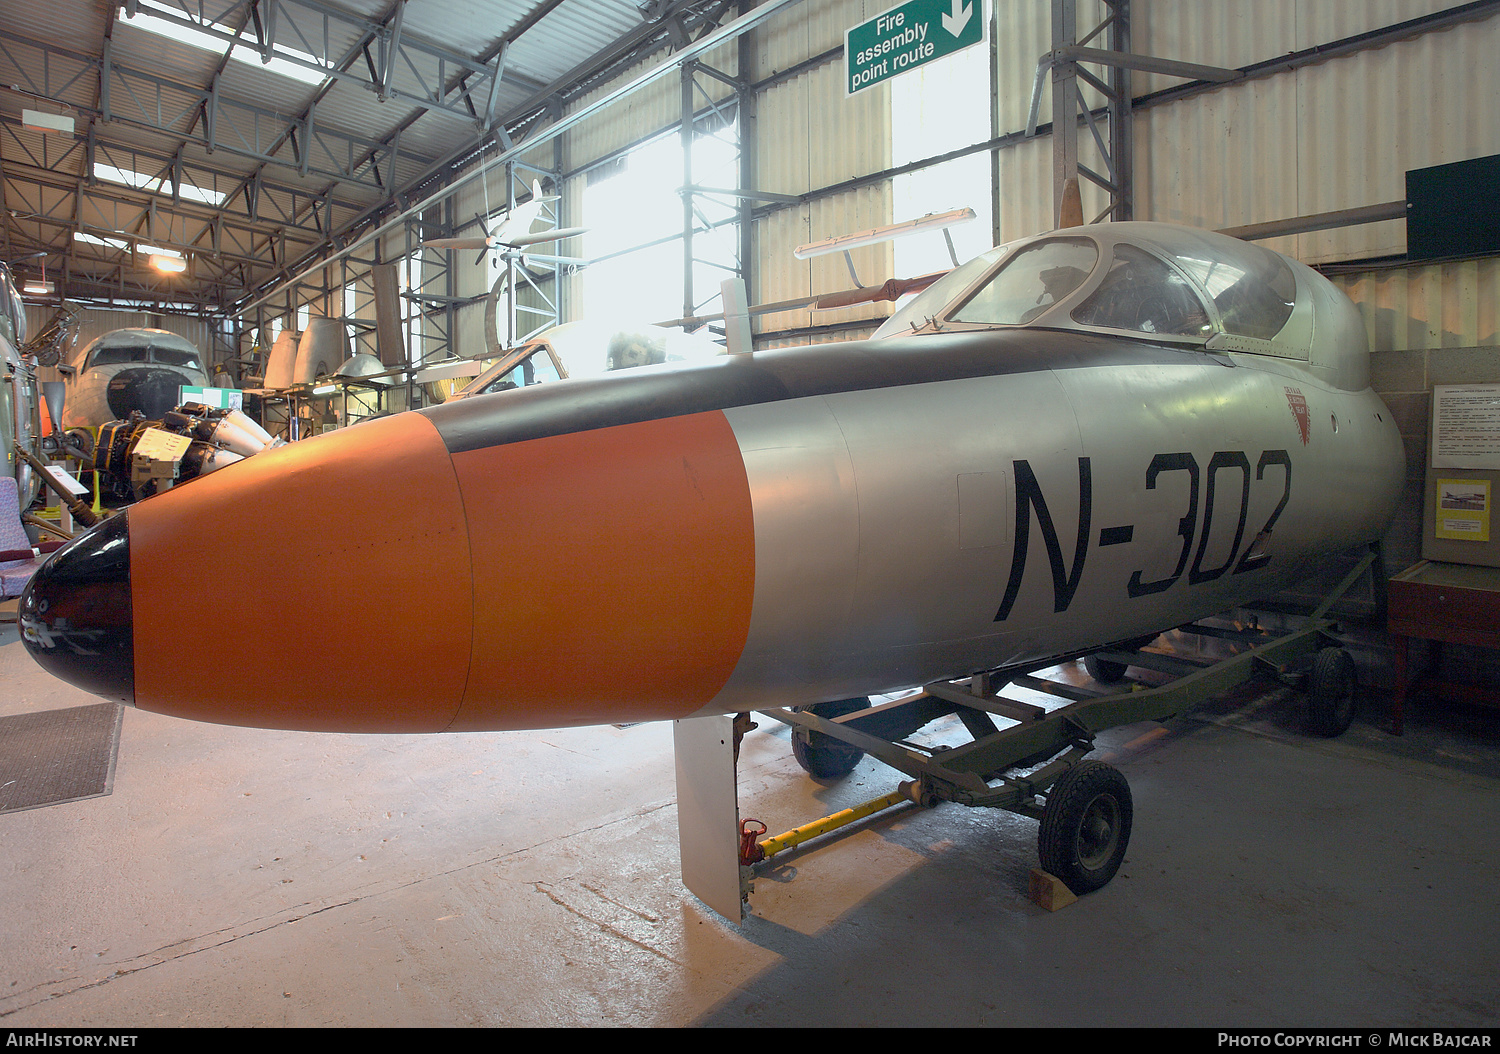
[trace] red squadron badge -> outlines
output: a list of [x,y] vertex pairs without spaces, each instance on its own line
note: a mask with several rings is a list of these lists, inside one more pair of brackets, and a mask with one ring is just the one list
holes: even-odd
[[1296,421],[1303,445],[1308,445],[1310,441],[1310,415],[1308,405],[1300,389],[1288,387],[1284,389],[1289,406]]

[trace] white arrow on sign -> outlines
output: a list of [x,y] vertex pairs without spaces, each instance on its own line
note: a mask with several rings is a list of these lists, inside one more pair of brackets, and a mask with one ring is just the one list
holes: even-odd
[[973,13],[972,5],[962,4],[962,0],[952,0],[952,11],[941,15],[942,24],[945,30],[955,37],[961,34],[969,21]]

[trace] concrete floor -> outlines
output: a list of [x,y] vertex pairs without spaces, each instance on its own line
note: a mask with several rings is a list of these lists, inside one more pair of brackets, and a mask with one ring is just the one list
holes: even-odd
[[[1125,866],[1111,886],[1053,914],[1026,899],[1036,825],[1017,816],[953,807],[900,810],[788,860],[758,880],[750,918],[740,927],[719,919],[679,885],[670,725],[423,737],[319,735],[222,728],[126,710],[111,795],[0,816],[0,1022],[9,1028],[195,1025],[892,1025],[1493,1026],[1500,1018],[1500,842],[1495,839],[1500,740],[1495,714],[1420,704],[1399,741],[1379,730],[1378,697],[1339,741],[1310,739],[1299,732],[1294,696],[1281,689],[1239,692],[1186,719],[1114,730],[1102,746],[1132,783],[1136,824]],[[740,766],[741,811],[778,831],[893,789],[898,775],[866,759],[847,781],[820,786],[794,764],[786,730],[764,719],[744,743]],[[94,700],[39,672],[9,627],[0,628],[0,716],[82,705]]]

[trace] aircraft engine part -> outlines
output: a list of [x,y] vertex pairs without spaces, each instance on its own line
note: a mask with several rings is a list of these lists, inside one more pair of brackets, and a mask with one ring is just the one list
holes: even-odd
[[256,454],[270,445],[246,431],[226,417],[216,419],[206,419],[195,421],[191,428],[191,434],[196,438],[228,449],[244,457]]
[[291,384],[307,383],[330,376],[349,358],[347,333],[343,321],[327,317],[314,317],[309,319],[307,327],[299,341]]
[[[363,379],[387,372],[387,368],[374,356],[367,353],[356,353],[343,362],[339,367],[335,375],[341,378]],[[386,387],[391,386],[393,378],[386,376],[370,382]]]
[[241,410],[229,410],[225,415],[227,420],[253,437],[260,442],[263,448],[283,444],[284,440],[274,437],[261,426]]
[[245,455],[201,441],[195,441],[183,456],[181,463],[181,478],[186,479],[199,477],[243,460]]
[[133,455],[145,432],[154,428],[194,439],[178,464],[177,483],[182,483],[219,470],[275,446],[275,441],[263,440],[237,424],[235,416],[249,420],[238,412],[188,402],[167,413],[158,420],[149,420],[137,412],[128,418],[101,426],[97,447],[96,465],[103,482],[118,499],[140,500],[157,492],[155,481],[140,483],[132,481]]
[[266,389],[284,389],[295,383],[294,376],[301,333],[297,331],[283,331],[276,338],[267,359],[263,384]]

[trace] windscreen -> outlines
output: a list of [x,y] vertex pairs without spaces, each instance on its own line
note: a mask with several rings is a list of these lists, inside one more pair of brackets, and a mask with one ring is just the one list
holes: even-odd
[[544,343],[537,343],[527,357],[507,369],[502,362],[483,373],[461,391],[460,395],[467,396],[503,391],[561,379]]
[[1091,240],[1066,238],[1041,242],[1018,253],[949,317],[954,322],[1006,325],[1024,325],[1032,322],[1083,284],[1098,261],[1098,250]]

